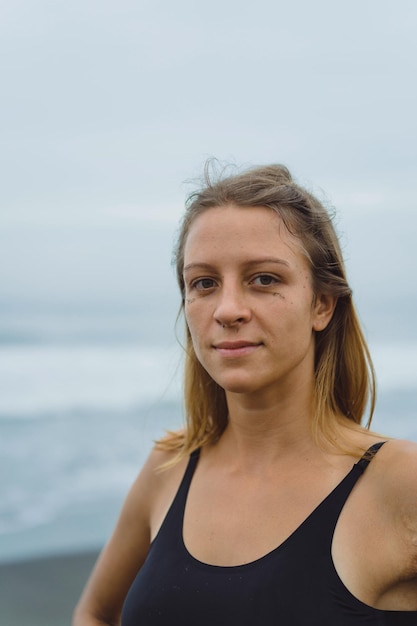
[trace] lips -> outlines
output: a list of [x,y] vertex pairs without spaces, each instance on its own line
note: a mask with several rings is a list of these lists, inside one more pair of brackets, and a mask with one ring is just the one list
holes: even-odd
[[214,345],[215,350],[221,355],[227,357],[239,357],[247,355],[253,352],[263,344],[259,343],[251,342],[241,340],[239,341],[224,341]]

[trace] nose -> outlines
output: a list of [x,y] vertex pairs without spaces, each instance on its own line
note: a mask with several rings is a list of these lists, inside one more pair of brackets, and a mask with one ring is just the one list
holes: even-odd
[[242,290],[236,287],[228,287],[223,284],[223,288],[218,292],[218,301],[215,308],[214,314],[214,318],[222,327],[235,327],[237,328],[244,323],[248,322],[251,318],[251,312]]

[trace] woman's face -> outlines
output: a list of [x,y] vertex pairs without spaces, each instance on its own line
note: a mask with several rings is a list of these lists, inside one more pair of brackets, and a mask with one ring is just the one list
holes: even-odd
[[283,386],[304,384],[314,381],[314,331],[322,330],[330,320],[334,304],[332,298],[313,295],[311,271],[298,239],[290,234],[277,214],[268,208],[227,205],[206,210],[196,218],[189,229],[184,251],[185,313],[196,356],[213,379],[229,393],[282,392]]

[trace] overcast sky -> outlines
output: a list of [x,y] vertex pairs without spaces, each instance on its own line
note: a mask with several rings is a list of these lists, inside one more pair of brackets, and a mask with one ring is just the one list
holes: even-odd
[[204,3],[193,0],[74,0],[65,3],[54,0],[3,0],[0,4],[1,131],[0,241],[2,298],[91,296],[92,292],[129,298],[132,283],[138,280],[144,289],[156,290],[169,274],[170,245],[188,186],[184,181],[199,175],[206,157],[213,156],[239,165],[284,162],[299,181],[322,192],[336,208],[346,254],[360,289],[368,282],[372,290],[415,294],[417,213],[416,208],[417,142],[417,2],[413,0],[352,0],[343,3],[332,0],[259,0],[255,2],[213,0]]

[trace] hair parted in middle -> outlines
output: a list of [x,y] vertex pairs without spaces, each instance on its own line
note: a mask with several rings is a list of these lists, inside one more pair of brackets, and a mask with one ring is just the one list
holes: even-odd
[[[181,312],[184,308],[185,288],[183,275],[185,246],[189,230],[196,217],[206,211],[228,205],[240,207],[266,207],[275,211],[289,232],[299,240],[310,265],[314,295],[331,295],[337,300],[332,319],[324,330],[315,333],[315,402],[312,426],[314,434],[330,440],[335,438],[338,416],[353,426],[361,424],[368,406],[369,418],[365,426],[369,427],[375,403],[375,377],[371,359],[352,299],[352,293],[347,281],[342,254],[331,216],[314,195],[294,182],[289,170],[284,165],[271,165],[251,168],[232,175],[212,175],[213,166],[210,161],[206,166],[203,186],[188,197],[174,255],[177,277],[182,297]],[[186,417],[186,429],[180,433],[171,433],[159,442],[163,448],[177,450],[179,459],[202,446],[217,441],[227,425],[228,413],[225,392],[211,377],[197,359],[189,331],[186,325],[184,388],[184,406]]]

